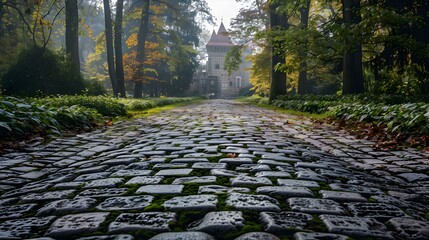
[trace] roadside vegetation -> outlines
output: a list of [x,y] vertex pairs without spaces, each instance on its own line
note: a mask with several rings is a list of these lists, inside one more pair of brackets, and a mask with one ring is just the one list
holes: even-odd
[[[391,149],[396,149],[398,146],[429,147],[429,97],[425,96],[418,97],[413,95],[413,97],[385,95],[376,96],[368,95],[359,95],[343,96],[329,95],[323,96],[307,95],[303,96],[297,95],[289,95],[280,97],[272,102],[272,106],[281,109],[286,109],[315,116],[319,115],[328,122],[334,123],[341,127],[345,127],[359,137],[377,141],[377,147]],[[244,101],[263,105],[268,104],[268,98],[254,96],[245,99]]]
[[136,116],[143,116],[149,109],[153,110],[164,106],[182,103],[188,103],[199,99],[190,97],[186,98],[165,98],[143,99],[120,99],[104,96],[70,96],[35,98],[19,98],[4,96],[0,96],[0,138],[3,142],[8,141],[19,140],[37,136],[60,135],[67,132],[73,132],[88,131],[94,128],[105,125],[113,125],[113,120],[120,119],[127,119]]

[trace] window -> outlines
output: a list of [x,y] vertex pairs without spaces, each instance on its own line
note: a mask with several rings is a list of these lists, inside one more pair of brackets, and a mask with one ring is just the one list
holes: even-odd
[[231,80],[229,83],[230,88],[231,87],[233,86],[233,82]]
[[236,82],[236,86],[238,87],[242,87],[242,80],[241,76],[237,76],[235,82]]
[[215,64],[215,69],[220,69],[220,64],[218,63]]

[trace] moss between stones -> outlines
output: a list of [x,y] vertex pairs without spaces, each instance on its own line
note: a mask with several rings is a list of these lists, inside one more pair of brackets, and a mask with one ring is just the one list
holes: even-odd
[[308,222],[307,227],[306,229],[310,229],[315,231],[316,232],[326,232],[328,231],[325,225],[321,219],[320,219],[318,215],[313,215],[312,214],[313,218],[312,220]]
[[191,173],[190,172],[189,176],[195,176],[199,177],[206,176],[210,176],[210,170],[208,169],[193,169]]
[[206,212],[202,211],[179,211],[175,213],[178,214],[178,219],[176,223],[172,223],[171,226],[172,231],[176,231],[180,232],[182,231],[186,231],[188,226],[195,221],[200,220],[205,217]]

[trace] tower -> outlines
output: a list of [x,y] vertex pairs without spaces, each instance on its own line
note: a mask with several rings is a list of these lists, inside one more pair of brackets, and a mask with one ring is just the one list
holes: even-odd
[[238,97],[240,89],[246,85],[248,85],[248,78],[246,82],[243,76],[249,74],[244,74],[242,69],[235,71],[230,75],[228,75],[224,62],[225,57],[227,53],[234,45],[230,38],[227,35],[227,31],[222,21],[217,34],[214,30],[209,41],[206,45],[208,55],[207,70],[207,86],[210,97],[217,98],[233,98]]

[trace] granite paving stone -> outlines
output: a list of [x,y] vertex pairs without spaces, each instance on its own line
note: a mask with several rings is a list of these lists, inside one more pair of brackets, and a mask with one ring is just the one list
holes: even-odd
[[329,199],[341,202],[365,202],[368,200],[360,194],[359,193],[349,192],[336,191],[320,190],[319,192],[324,199]]
[[242,212],[238,211],[221,211],[219,212],[210,212],[205,215],[203,219],[197,221],[192,223],[188,226],[188,230],[193,231],[200,231],[208,233],[215,236],[221,236],[226,233],[239,231],[244,225],[244,218]]
[[202,194],[200,195],[191,195],[178,197],[174,197],[164,202],[163,205],[167,210],[197,210],[204,211],[215,210],[217,206],[218,202],[217,196],[215,195]]
[[287,200],[292,210],[297,211],[313,214],[324,214],[343,215],[346,213],[344,208],[340,206],[340,204],[332,200],[326,199],[306,198],[302,198],[294,197]]
[[216,239],[212,236],[206,233],[202,232],[197,232],[190,231],[186,232],[170,232],[162,233],[158,234],[151,238],[149,239],[152,240],[201,240],[214,240]]
[[219,160],[219,163],[225,163],[229,165],[230,166],[236,166],[244,164],[252,164],[253,162],[254,161],[250,158],[244,158],[241,157],[237,158],[223,158]]
[[153,171],[151,170],[144,170],[126,169],[122,169],[124,170],[119,170],[111,174],[110,177],[127,177],[142,176],[146,176],[151,175]]
[[365,237],[385,239],[393,239],[393,237],[389,234],[386,226],[382,223],[372,218],[365,218],[344,216],[324,215],[320,215],[320,217],[330,232],[348,235],[354,237],[361,238]]
[[135,192],[138,194],[146,194],[144,193],[151,194],[178,194],[182,193],[184,186],[185,185],[175,184],[147,184],[149,185],[142,186]]
[[260,212],[260,220],[264,227],[265,231],[273,233],[281,233],[292,229],[296,229],[303,230],[309,221],[310,221],[314,218],[310,214],[293,212]]
[[321,186],[315,181],[300,180],[290,179],[277,179],[278,185],[282,186],[301,187],[315,188],[319,188]]
[[356,217],[371,217],[380,220],[387,220],[394,217],[406,217],[407,215],[399,208],[395,206],[384,203],[347,203],[347,206],[351,213]]
[[134,240],[134,238],[132,235],[126,234],[120,234],[116,235],[102,235],[98,236],[84,237],[76,239],[77,240]]
[[249,188],[239,187],[229,187],[218,185],[205,185],[199,187],[198,194],[216,194],[229,193],[236,192],[243,193],[247,193],[251,191]]
[[55,217],[52,216],[48,217],[35,217],[18,219],[3,221],[5,222],[0,223],[0,239],[25,239],[33,235],[43,234],[42,229],[49,226],[55,219]]
[[161,182],[164,178],[165,177],[157,176],[143,176],[141,177],[135,177],[126,182],[125,185],[131,185],[135,184],[139,185],[152,184],[157,184]]
[[242,176],[237,176],[239,177],[230,178],[231,185],[234,186],[257,186],[272,185],[272,181],[265,177],[260,177]]
[[290,173],[286,172],[278,171],[260,171],[255,174],[256,177],[266,177],[271,178],[269,177],[282,178],[291,178],[291,177]]
[[216,176],[224,176],[233,177],[243,175],[248,175],[250,174],[246,173],[235,171],[223,169],[212,169],[210,172],[211,175]]
[[400,217],[402,218],[393,218],[388,221],[387,224],[389,224],[395,228],[396,232],[394,235],[399,237],[403,239],[413,239],[420,240],[429,239],[429,222],[427,221],[421,221],[410,218],[404,218]]
[[96,199],[88,198],[79,198],[75,199],[64,199],[51,202],[45,205],[37,211],[37,216],[39,216],[60,215],[73,212],[84,212],[91,208],[91,207],[95,205],[96,201]]
[[265,232],[248,232],[250,233],[246,233],[234,239],[237,240],[256,240],[254,239],[263,240],[279,240],[281,239],[272,234]]
[[154,198],[153,196],[127,196],[125,197],[114,197],[108,198],[101,203],[96,207],[98,210],[107,211],[132,210],[136,210],[143,209],[151,204]]
[[333,190],[354,192],[359,193],[364,195],[383,194],[383,193],[380,189],[371,187],[362,186],[358,185],[346,184],[332,183],[334,184],[329,184],[329,185],[332,189]]
[[187,168],[189,164],[187,163],[156,163],[152,168],[152,169],[157,170],[166,169],[183,168]]
[[163,232],[170,231],[169,224],[174,223],[177,217],[175,213],[171,212],[146,212],[142,213],[123,213],[118,216],[114,221],[109,224],[109,233],[127,233],[134,232],[140,230],[152,231],[157,232]]
[[104,179],[99,179],[88,182],[84,185],[84,188],[113,188],[118,185],[124,182],[124,179],[122,178],[108,178]]
[[325,239],[334,240],[346,240],[350,239],[349,237],[344,235],[327,233],[315,232],[298,232],[294,234],[294,239],[297,240],[321,240]]
[[86,213],[67,215],[57,219],[52,224],[46,232],[46,236],[53,237],[59,237],[74,236],[97,231],[101,225],[106,219],[109,213],[94,212],[92,213]]
[[164,169],[166,170],[161,170],[156,173],[155,175],[158,176],[185,176],[189,175],[192,171],[192,169]]
[[212,183],[216,182],[216,176],[204,176],[200,177],[184,177],[176,178],[173,182],[172,184],[184,184],[201,183]]
[[77,198],[81,198],[92,197],[96,198],[107,197],[119,196],[124,194],[129,190],[126,188],[109,188],[103,189],[105,188],[102,188],[98,189],[88,189],[81,192],[75,197]]
[[264,186],[262,187],[258,187],[255,191],[259,194],[263,194],[272,196],[291,197],[313,197],[314,195],[311,190],[305,187],[298,187],[278,186]]
[[4,206],[0,206],[0,220],[8,219],[19,218],[23,216],[27,213],[34,209],[37,205],[38,204],[20,204],[22,205]]
[[197,163],[194,163],[192,166],[192,168],[197,169],[225,169],[227,168],[227,164],[225,163],[208,163],[201,162]]
[[275,199],[265,195],[256,195],[237,193],[229,193],[225,205],[233,207],[238,210],[246,210],[259,212],[266,211],[280,211],[279,203]]

